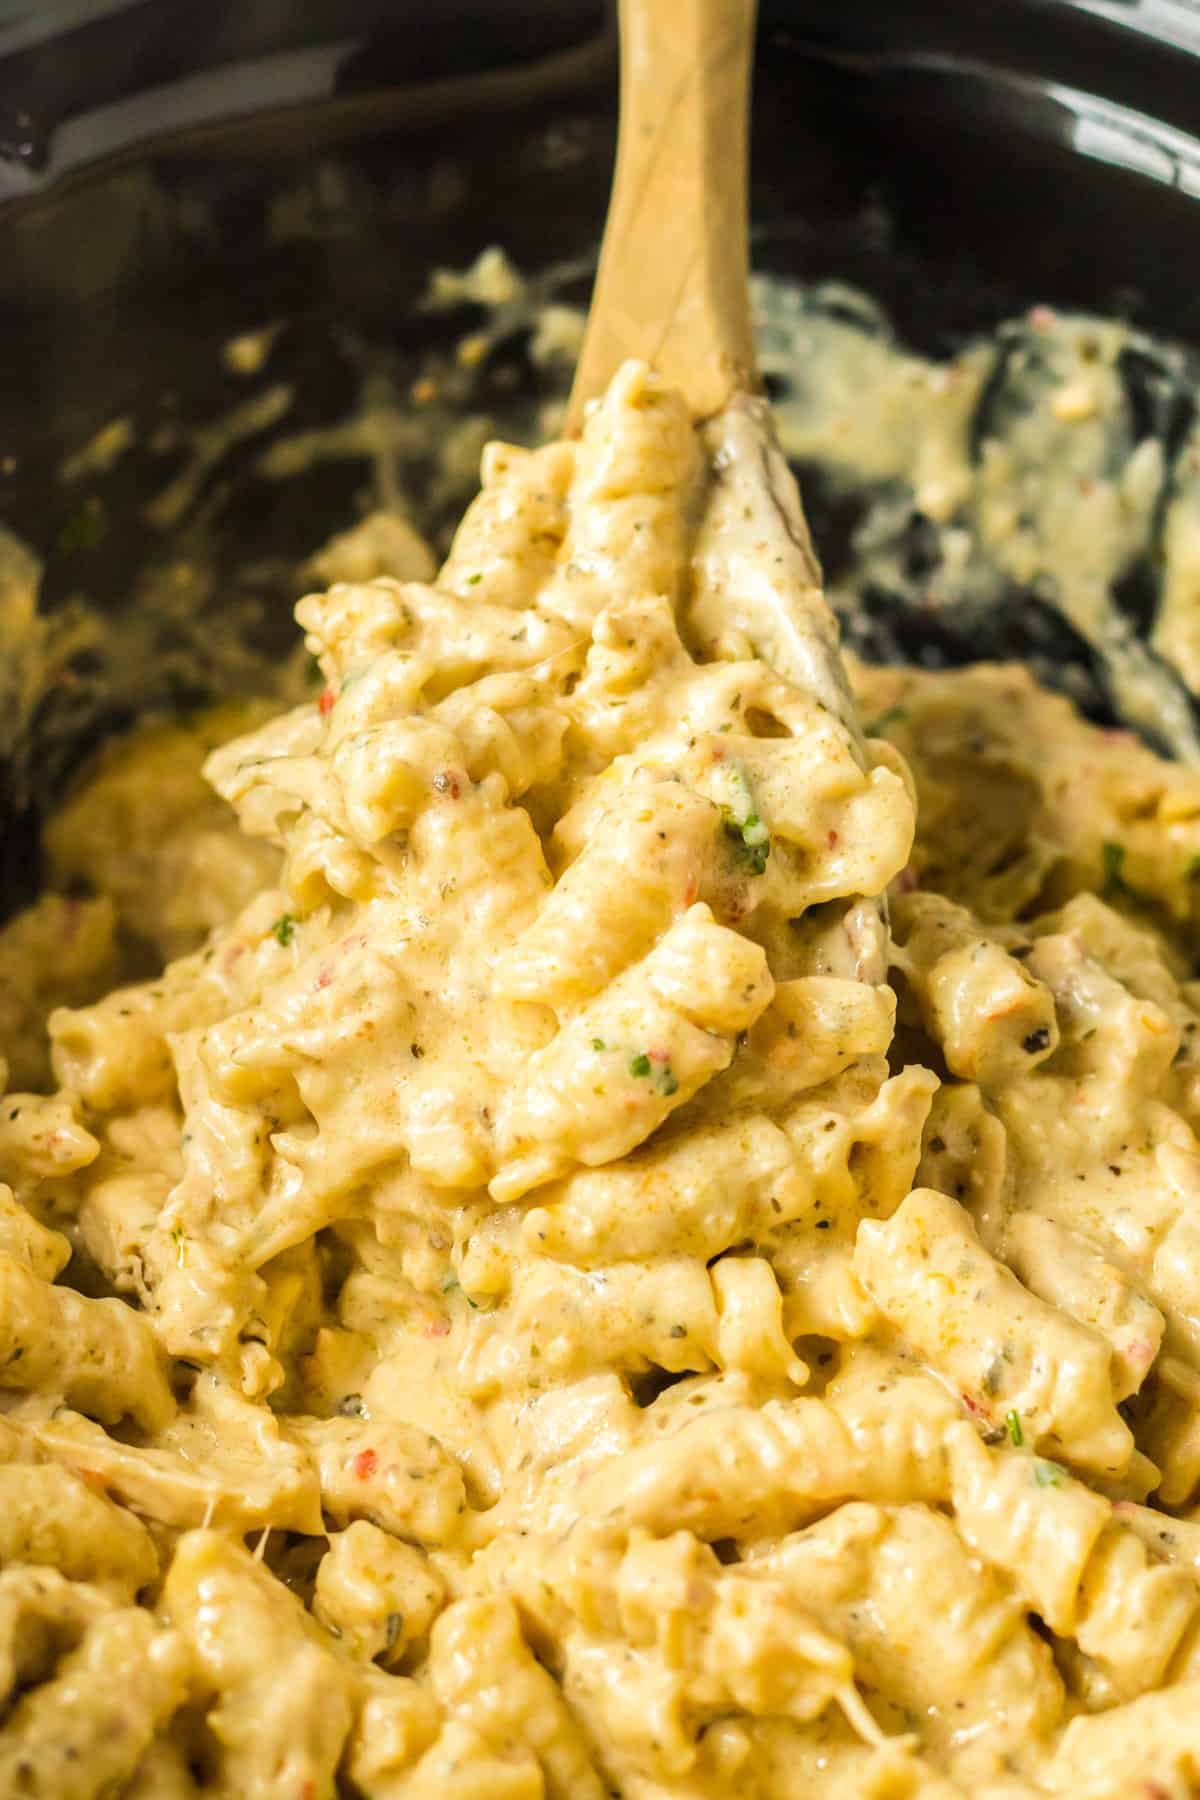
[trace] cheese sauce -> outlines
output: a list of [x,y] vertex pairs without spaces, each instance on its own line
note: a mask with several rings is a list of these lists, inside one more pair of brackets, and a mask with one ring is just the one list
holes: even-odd
[[[1200,1786],[1200,990],[1190,963],[1200,905],[1200,772],[1081,717],[1019,666],[850,668],[858,717],[820,675],[812,557],[760,504],[732,416],[698,433],[678,396],[630,364],[575,444],[497,445],[440,571],[409,524],[385,510],[324,551],[297,612],[320,685],[141,732],[109,751],[46,831],[49,891],[0,935],[8,1090],[0,1101],[0,1683],[0,1792],[53,1795],[704,1797],[1187,1796]],[[798,306],[815,374],[779,405],[786,447],[843,465],[886,508],[910,492],[969,571],[1057,569],[1063,606],[1137,675],[1102,574],[1135,540],[1118,495],[1071,554],[1047,493],[1020,543],[996,523],[1001,492],[964,447],[965,388],[987,379],[977,352],[956,379]],[[1055,325],[1057,418],[1089,420],[1071,358],[1093,370],[1102,411],[1117,350]],[[1180,526],[1160,629],[1182,664],[1188,630]],[[855,407],[838,332],[867,350]]]

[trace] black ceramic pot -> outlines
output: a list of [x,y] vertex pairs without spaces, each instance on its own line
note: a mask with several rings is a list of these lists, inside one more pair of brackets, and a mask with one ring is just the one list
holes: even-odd
[[[162,422],[219,417],[243,391],[219,361],[224,341],[269,319],[288,321],[273,370],[295,388],[288,428],[337,418],[353,400],[352,341],[415,360],[437,323],[414,307],[432,265],[464,262],[497,240],[527,269],[591,251],[601,227],[614,143],[615,63],[605,6],[594,0],[41,0],[0,6],[0,520],[44,558],[43,606],[52,611],[81,589],[104,610],[125,607],[161,543],[143,508],[164,467],[148,443]],[[755,262],[785,272],[855,281],[880,298],[915,345],[938,351],[1035,301],[1124,313],[1149,330],[1200,345],[1200,19],[1187,0],[984,0],[904,5],[762,0],[754,143]],[[205,481],[218,604],[258,570],[260,649],[290,634],[285,571],[347,517],[357,472],[346,462],[266,487],[251,472],[269,428],[231,449]],[[38,815],[101,736],[166,697],[151,666],[131,693],[102,710],[52,692],[9,752],[4,840],[7,905],[29,890]],[[97,484],[104,533],[78,532],[61,460],[114,417],[133,419],[139,440]],[[910,631],[878,634],[876,652],[914,654]],[[836,521],[817,507],[817,533],[835,556]],[[938,656],[968,656],[974,647],[951,642]]]

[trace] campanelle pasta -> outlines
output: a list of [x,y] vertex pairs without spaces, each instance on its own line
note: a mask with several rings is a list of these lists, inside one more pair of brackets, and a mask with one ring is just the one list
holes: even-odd
[[[574,444],[488,450],[482,486],[437,580],[338,580],[297,608],[324,685],[279,718],[260,705],[145,734],[109,753],[47,834],[55,891],[0,938],[12,1088],[0,1102],[0,1793],[63,1797],[227,1795],[238,1800],[628,1800],[1182,1797],[1200,1790],[1200,1000],[1185,948],[1200,909],[1200,777],[1081,721],[1017,669],[853,671],[866,742],[824,669],[808,548],[771,513],[735,417],[697,432],[679,397],[630,364]],[[109,991],[131,938],[167,963],[159,976]]]

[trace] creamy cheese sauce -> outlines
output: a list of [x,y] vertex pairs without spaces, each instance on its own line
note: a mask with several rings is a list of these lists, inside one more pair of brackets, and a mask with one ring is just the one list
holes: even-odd
[[[775,411],[788,455],[823,467],[835,488],[861,506],[845,576],[831,598],[852,622],[873,589],[933,618],[963,608],[993,612],[1031,595],[1058,612],[1100,659],[1118,716],[1186,761],[1200,761],[1200,739],[1187,689],[1200,690],[1200,433],[1195,426],[1194,373],[1184,354],[1114,321],[1037,307],[941,362],[907,350],[880,309],[859,293],[832,283],[801,289],[758,283],[764,367],[780,389]],[[1139,605],[1121,599],[1131,589]]]
[[[1191,963],[1200,906],[1200,773],[1081,717],[1011,665],[942,672],[851,664],[856,716],[829,675],[811,552],[737,412],[700,432],[649,372],[629,366],[575,444],[496,446],[442,568],[397,513],[378,514],[318,555],[298,615],[322,685],[136,736],[110,752],[47,830],[51,891],[0,935],[0,1017],[11,1067],[0,1109],[0,1792],[61,1796],[222,1794],[246,1800],[879,1796],[1180,1800],[1200,1788],[1200,994]],[[911,485],[931,517],[979,504],[931,376],[912,376],[903,457],[862,432],[855,477]],[[805,421],[783,396],[784,443],[803,455],[847,414],[830,357]]]

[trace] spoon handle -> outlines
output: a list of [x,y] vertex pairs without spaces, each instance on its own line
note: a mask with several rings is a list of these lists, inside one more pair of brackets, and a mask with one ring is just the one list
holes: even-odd
[[647,361],[670,383],[682,389],[698,419],[719,411],[735,393],[756,386],[748,281],[748,117],[756,0],[620,0],[620,125],[615,174],[595,292],[568,411],[568,431],[580,430],[585,403],[601,394],[622,361],[632,357]]

